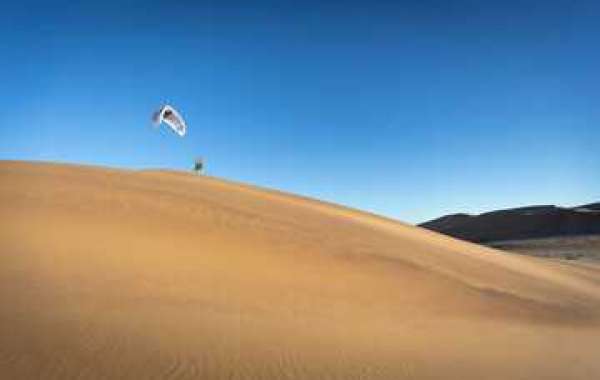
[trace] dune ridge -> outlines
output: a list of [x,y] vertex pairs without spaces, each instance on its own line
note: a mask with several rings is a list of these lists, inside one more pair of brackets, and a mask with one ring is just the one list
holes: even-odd
[[169,171],[133,171],[61,164],[0,161],[0,302],[0,374],[7,378],[63,378],[354,379],[429,379],[440,378],[533,379],[551,378],[590,379],[600,377],[600,267],[511,255],[382,217],[307,198],[209,177]]

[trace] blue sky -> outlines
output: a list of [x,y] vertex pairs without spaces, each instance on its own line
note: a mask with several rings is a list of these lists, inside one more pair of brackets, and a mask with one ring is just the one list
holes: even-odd
[[[419,222],[451,212],[475,212],[531,204],[573,205],[600,200],[600,22],[599,1],[405,1],[203,2],[113,1],[98,2],[8,2],[0,15],[1,94],[5,112],[0,121],[0,159],[52,160],[124,167],[189,169],[198,154],[206,158],[208,174],[332,201],[410,222]],[[165,130],[154,131],[149,121],[152,111],[165,101],[177,106],[189,123],[189,133],[183,140]]]

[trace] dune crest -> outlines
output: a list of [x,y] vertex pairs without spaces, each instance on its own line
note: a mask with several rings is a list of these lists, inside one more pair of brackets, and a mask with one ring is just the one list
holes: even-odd
[[80,378],[335,379],[431,379],[435,378],[488,379],[600,378],[600,268],[594,264],[583,265],[511,255],[367,213],[288,194],[203,176],[163,171],[131,171],[82,166],[0,161],[0,373],[3,378]]

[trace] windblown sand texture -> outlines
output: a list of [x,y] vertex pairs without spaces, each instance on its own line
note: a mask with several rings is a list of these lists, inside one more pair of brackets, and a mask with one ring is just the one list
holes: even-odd
[[119,170],[56,164],[0,162],[0,379],[533,379],[600,379],[600,266],[580,264],[513,255],[446,237],[417,227],[327,203],[212,178],[172,172]]

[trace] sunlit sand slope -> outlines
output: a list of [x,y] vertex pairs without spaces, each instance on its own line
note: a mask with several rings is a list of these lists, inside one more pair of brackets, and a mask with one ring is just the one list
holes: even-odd
[[463,242],[391,220],[321,202],[211,178],[171,172],[141,172],[38,163],[4,162],[0,164],[0,379],[185,379],[600,379],[600,269],[592,264],[583,266],[513,255]]

